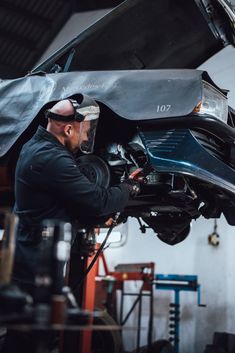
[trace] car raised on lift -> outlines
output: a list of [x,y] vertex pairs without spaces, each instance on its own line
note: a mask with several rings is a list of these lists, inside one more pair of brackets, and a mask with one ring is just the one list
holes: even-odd
[[13,80],[0,81],[0,205],[10,205],[13,201],[11,181],[14,177],[14,167],[20,148],[32,135],[39,124],[46,126],[43,111],[59,100],[83,93],[93,97],[101,105],[101,113],[93,155],[77,155],[77,162],[81,169],[90,179],[104,187],[118,183],[127,177],[135,168],[142,168],[142,192],[136,199],[131,200],[122,216],[123,221],[130,216],[137,217],[143,231],[146,224],[153,229],[161,240],[172,245],[182,241],[189,233],[191,220],[199,217],[214,218],[224,214],[229,224],[235,225],[235,120],[234,110],[228,105],[227,90],[218,87],[206,72],[195,68],[227,45],[235,45],[235,14],[233,6],[227,0],[127,0],[92,25],[24,77]]

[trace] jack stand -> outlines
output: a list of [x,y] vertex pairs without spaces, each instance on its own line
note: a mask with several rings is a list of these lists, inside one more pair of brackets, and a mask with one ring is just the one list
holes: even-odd
[[200,285],[198,282],[197,276],[193,275],[168,275],[158,274],[154,277],[156,278],[155,284],[157,289],[164,290],[173,290],[175,295],[174,303],[170,303],[170,308],[171,308],[169,312],[171,316],[168,318],[171,322],[169,326],[170,328],[169,334],[171,335],[169,340],[174,342],[174,353],[179,353],[180,329],[180,291],[192,291],[197,292],[198,298],[198,306],[204,307],[207,306],[200,303]]

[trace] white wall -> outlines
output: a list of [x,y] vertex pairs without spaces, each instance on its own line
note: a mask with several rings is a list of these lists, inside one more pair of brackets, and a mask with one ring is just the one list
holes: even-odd
[[[193,222],[191,232],[185,241],[172,247],[160,241],[150,229],[144,234],[140,234],[138,223],[133,219],[128,222],[128,239],[125,247],[106,250],[106,257],[109,265],[112,269],[117,263],[148,262],[152,261],[156,263],[156,273],[173,274],[185,274],[198,275],[201,286],[201,302],[208,306],[205,308],[197,307],[197,295],[193,292],[182,292],[181,297],[181,353],[202,353],[206,344],[211,342],[214,331],[227,331],[234,332],[235,311],[234,300],[235,281],[233,253],[235,245],[235,229],[226,225],[225,219],[220,219],[217,232],[221,235],[221,244],[217,247],[208,246],[207,236],[213,231],[213,221],[201,219]],[[155,291],[155,312],[154,339],[168,338],[168,317],[169,303],[174,300],[172,292],[160,291]],[[125,340],[125,349],[132,350],[136,341],[136,334],[131,331],[126,331],[124,336]],[[147,324],[148,310],[146,298],[145,303],[143,322]],[[137,313],[130,318],[129,326],[136,326]],[[147,331],[142,331],[142,345],[146,344]],[[138,288],[137,283],[132,283],[130,287],[135,293]],[[130,306],[132,302],[132,298],[127,298],[126,303]]]
[[[139,231],[137,222],[131,219],[126,226],[128,235],[127,243],[124,247],[116,249],[107,249],[106,254],[108,262],[111,268],[118,263],[131,262],[147,262],[152,261],[156,263],[156,273],[197,274],[202,287],[202,301],[207,305],[206,309],[197,307],[196,293],[181,293],[181,348],[180,353],[202,353],[206,344],[211,342],[214,331],[226,331],[235,332],[235,307],[234,303],[235,281],[234,267],[235,229],[227,225],[224,219],[219,220],[218,231],[221,236],[221,243],[218,248],[210,247],[207,242],[207,235],[213,231],[213,222],[201,219],[193,223],[190,235],[184,242],[173,247],[168,246],[162,242],[150,231],[143,235]],[[211,60],[200,67],[206,69],[217,84],[230,90],[229,98],[231,106],[235,107],[235,49],[228,47]],[[90,24],[109,10],[91,12],[73,15],[40,60],[44,59],[79,33],[85,26]],[[168,303],[173,299],[172,294],[164,291],[155,291],[154,312],[155,316],[154,335],[155,339],[168,338]],[[134,330],[124,332],[125,348],[129,350],[134,348],[136,340]],[[143,309],[143,323],[147,326],[147,300]],[[136,313],[129,322],[129,326],[136,326]],[[142,335],[142,344],[146,343],[147,330],[143,330]],[[130,287],[136,291],[139,285],[133,282]],[[126,299],[127,307],[131,304],[131,299]]]

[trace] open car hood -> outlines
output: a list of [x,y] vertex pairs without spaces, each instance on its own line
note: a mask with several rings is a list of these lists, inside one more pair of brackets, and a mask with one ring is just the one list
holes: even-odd
[[[174,104],[180,106],[181,115],[188,114],[196,100],[201,98],[201,78],[202,72],[193,73],[188,71],[159,72],[162,70],[143,70],[141,69],[195,68],[226,45],[235,43],[235,16],[231,6],[224,0],[127,0],[80,34],[73,40],[43,63],[34,69],[31,75],[15,80],[0,81],[0,157],[4,156],[27,129],[33,132],[31,124],[38,125],[40,112],[45,105],[80,92],[87,94],[108,106],[120,116],[132,120],[156,118],[156,105],[154,92],[158,92],[158,101],[161,97],[163,103],[171,106],[172,102],[164,101],[164,89],[168,88],[168,96],[174,99]],[[177,116],[176,107],[171,113]],[[173,82],[181,86],[177,90]],[[41,70],[48,74],[39,74]],[[131,98],[127,99],[127,92]],[[172,84],[172,96],[170,88]]]
[[127,0],[84,31],[43,63],[36,67],[33,71],[41,70],[46,72],[61,71],[93,70],[175,68],[196,68],[214,54],[227,45],[235,43],[235,18],[234,7],[226,0]]

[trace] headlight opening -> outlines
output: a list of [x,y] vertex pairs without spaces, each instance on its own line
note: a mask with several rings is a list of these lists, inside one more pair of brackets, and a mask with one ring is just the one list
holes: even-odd
[[212,116],[224,122],[225,123],[227,123],[228,115],[228,104],[227,97],[224,95],[214,87],[208,83],[203,81],[202,95],[202,99],[201,100],[196,106],[193,111],[194,114],[199,115],[207,115]]

